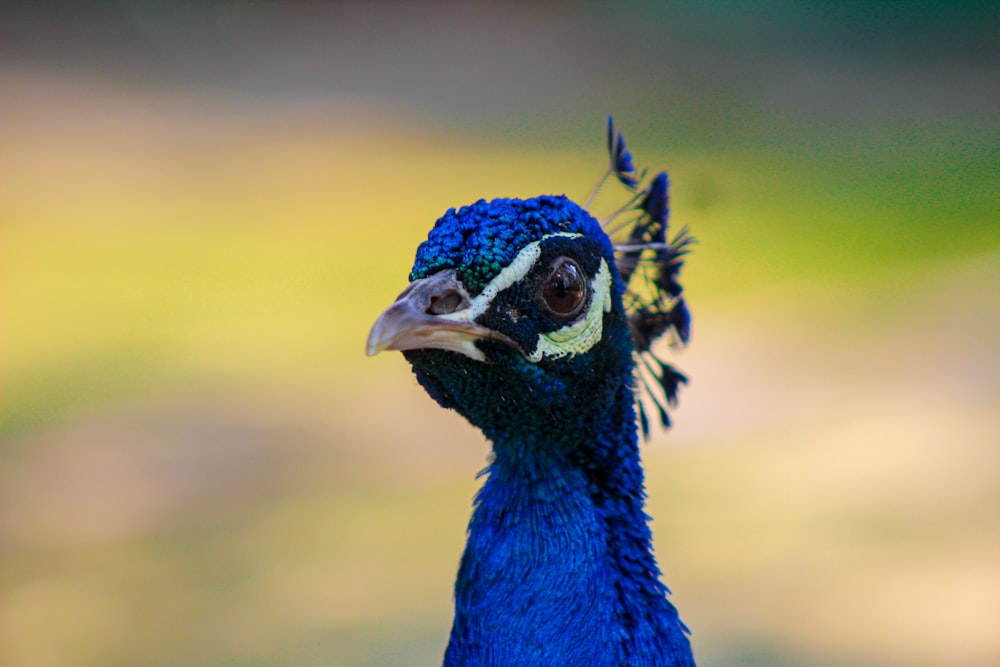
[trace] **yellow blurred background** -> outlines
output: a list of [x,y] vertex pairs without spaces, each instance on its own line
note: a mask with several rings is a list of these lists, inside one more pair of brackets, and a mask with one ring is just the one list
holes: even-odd
[[0,664],[15,667],[137,665],[439,665],[451,620],[451,587],[487,442],[456,415],[442,411],[421,392],[400,355],[362,356],[371,322],[404,286],[416,246],[445,209],[489,197],[564,193],[581,200],[604,168],[603,117],[613,111],[641,166],[671,170],[674,225],[688,225],[700,242],[686,267],[694,340],[675,362],[691,377],[670,430],[644,447],[658,557],[703,666],[992,666],[1000,664],[1000,154],[998,18],[990,3],[927,3],[892,9],[785,2],[557,6],[425,4],[46,2],[0,12]]

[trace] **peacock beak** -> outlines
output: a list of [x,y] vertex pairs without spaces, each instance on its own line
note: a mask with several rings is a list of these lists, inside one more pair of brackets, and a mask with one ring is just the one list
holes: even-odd
[[413,281],[399,296],[395,302],[378,317],[369,334],[367,342],[367,355],[372,356],[384,350],[440,349],[456,352],[479,361],[485,361],[485,355],[475,344],[476,340],[490,339],[510,342],[506,336],[472,322],[471,299],[457,278],[454,270],[446,270],[425,278]]

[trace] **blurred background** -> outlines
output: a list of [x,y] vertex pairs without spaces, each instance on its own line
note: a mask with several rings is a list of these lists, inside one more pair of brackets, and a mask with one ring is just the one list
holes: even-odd
[[670,431],[644,446],[658,557],[703,666],[994,666],[1000,664],[1000,90],[1000,15],[992,2],[851,3],[716,0],[666,4],[204,2],[4,3],[0,23],[0,664],[19,667],[137,665],[439,665],[450,627],[452,583],[487,442],[456,415],[442,411],[421,392],[400,355],[362,356],[367,329],[405,284],[416,246],[445,209],[489,197],[564,193],[581,200],[605,168],[604,117],[613,112],[641,166],[671,170],[674,225],[688,225],[701,242],[685,268],[694,328],[692,344],[674,360],[691,378]]

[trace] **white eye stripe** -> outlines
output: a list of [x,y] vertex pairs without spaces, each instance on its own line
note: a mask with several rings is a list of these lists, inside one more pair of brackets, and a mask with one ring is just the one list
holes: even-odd
[[[602,258],[598,272],[590,283],[591,291],[591,301],[586,315],[557,330],[540,334],[534,351],[525,358],[535,364],[543,358],[555,359],[587,353],[603,336],[603,315],[612,310],[611,287],[611,273],[607,262]],[[466,322],[472,321],[487,311],[496,295],[523,279],[535,265],[541,255],[541,242],[556,236],[567,237],[581,237],[583,234],[557,233],[546,236],[524,247],[509,265],[490,281],[480,294],[471,300],[469,307],[453,313],[438,316],[443,319]],[[481,354],[477,347],[474,351],[480,355],[472,358],[480,358]]]
[[496,295],[524,278],[535,264],[541,255],[541,243],[547,239],[554,237],[579,237],[583,234],[569,233],[555,233],[545,236],[539,240],[526,245],[508,265],[487,284],[479,295],[472,299],[469,307],[440,317],[444,319],[467,322],[473,320],[487,311]]
[[554,359],[586,353],[600,340],[603,334],[603,317],[605,312],[610,312],[612,307],[611,292],[611,275],[607,262],[602,258],[600,268],[591,283],[591,302],[586,316],[558,330],[540,334],[535,350],[525,358],[535,364],[544,357]]

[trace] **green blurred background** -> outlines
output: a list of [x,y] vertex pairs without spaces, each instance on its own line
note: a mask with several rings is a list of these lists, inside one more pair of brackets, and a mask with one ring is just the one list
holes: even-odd
[[484,197],[565,193],[581,199],[604,168],[603,117],[613,111],[641,165],[672,171],[674,224],[688,224],[701,242],[686,269],[695,334],[676,363],[692,377],[670,432],[644,447],[658,556],[703,666],[994,666],[1000,664],[1000,101],[1000,14],[993,3],[712,2],[701,3],[478,4],[157,2],[4,4],[0,31],[0,664],[20,667],[136,665],[438,665],[451,621],[451,586],[486,442],[456,415],[440,410],[420,391],[399,354],[362,357],[367,328],[404,285],[415,247],[443,210]]

